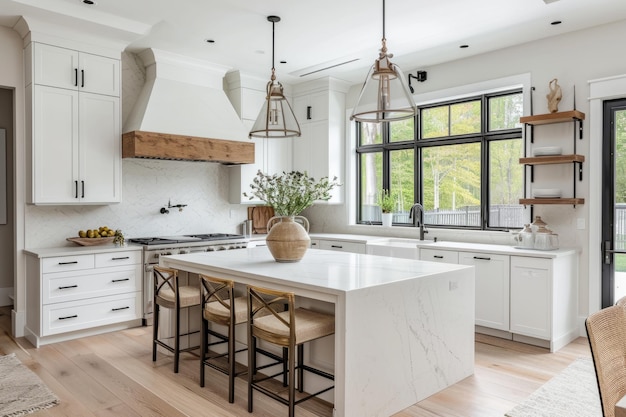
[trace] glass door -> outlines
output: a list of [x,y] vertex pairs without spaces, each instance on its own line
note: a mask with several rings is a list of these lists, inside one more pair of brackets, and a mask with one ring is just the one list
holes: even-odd
[[602,230],[603,252],[602,285],[602,308],[612,305],[619,299],[626,296],[626,99],[604,101],[603,126],[603,167],[602,190]]

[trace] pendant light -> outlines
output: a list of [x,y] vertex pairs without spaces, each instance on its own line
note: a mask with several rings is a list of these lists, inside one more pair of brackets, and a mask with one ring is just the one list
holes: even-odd
[[248,137],[273,138],[280,138],[297,137],[301,136],[300,126],[297,121],[294,113],[283,93],[283,87],[281,83],[276,80],[274,62],[274,24],[280,21],[280,17],[276,16],[268,16],[267,20],[272,22],[272,60],[271,77],[266,88],[266,99],[250,132]]
[[392,63],[389,59],[394,55],[387,52],[385,32],[385,0],[383,0],[383,30],[382,45],[378,58],[370,70],[364,83],[350,119],[362,122],[388,122],[401,120],[413,117],[417,114],[417,108],[405,81],[405,77],[398,66]]

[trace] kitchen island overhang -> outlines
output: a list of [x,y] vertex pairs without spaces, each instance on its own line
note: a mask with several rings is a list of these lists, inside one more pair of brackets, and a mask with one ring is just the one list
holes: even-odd
[[335,416],[389,416],[473,374],[474,366],[474,267],[322,250],[309,250],[301,261],[296,263],[276,263],[265,246],[243,250],[166,256],[160,259],[161,265],[189,272],[206,274],[232,279],[239,283],[291,291],[302,297],[333,303],[335,308],[334,365],[335,383],[334,398]]

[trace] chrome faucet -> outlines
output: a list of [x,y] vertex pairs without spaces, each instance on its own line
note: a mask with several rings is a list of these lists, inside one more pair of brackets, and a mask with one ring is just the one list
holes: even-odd
[[[419,203],[415,203],[411,208],[409,212],[409,219],[413,219],[413,227],[419,227],[419,240],[424,240],[424,234],[429,232],[425,230],[424,223],[424,210],[423,206]],[[419,210],[419,218],[415,212]]]

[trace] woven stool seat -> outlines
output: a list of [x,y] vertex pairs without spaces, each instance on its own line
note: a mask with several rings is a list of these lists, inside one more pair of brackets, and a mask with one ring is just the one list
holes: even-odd
[[[180,335],[180,319],[181,309],[186,309],[195,306],[200,305],[200,291],[197,287],[187,286],[181,286],[179,280],[178,271],[174,269],[155,266],[153,270],[154,282],[154,293],[153,300],[154,304],[153,335],[153,356],[152,360],[156,362],[158,345],[174,354],[174,372],[178,374],[180,353],[195,350],[200,346],[192,346],[182,349],[180,347],[180,337],[190,334]],[[160,308],[165,308],[173,310],[174,314],[174,348],[163,341],[159,339]]]

